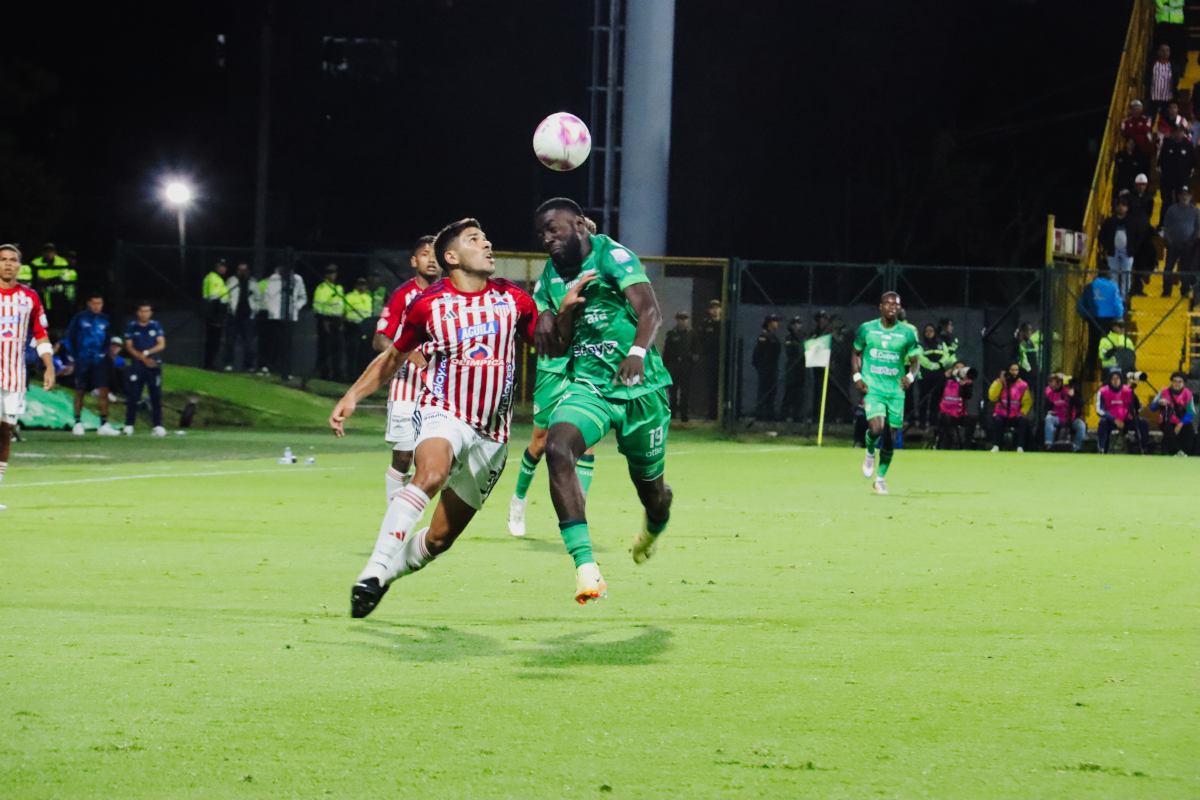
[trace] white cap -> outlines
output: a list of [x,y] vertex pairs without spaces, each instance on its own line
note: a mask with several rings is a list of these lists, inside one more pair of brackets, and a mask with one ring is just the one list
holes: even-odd
[[1144,184],[1148,183],[1148,177],[1144,174],[1139,174],[1135,177],[1134,182],[1136,184]]

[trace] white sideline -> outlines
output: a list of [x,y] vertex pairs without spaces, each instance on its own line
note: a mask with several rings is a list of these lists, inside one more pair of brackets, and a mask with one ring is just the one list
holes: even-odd
[[263,473],[281,473],[285,472],[309,474],[322,474],[329,471],[338,470],[354,470],[358,467],[334,467],[317,470],[313,469],[280,470],[276,469],[265,469],[230,471],[217,471],[186,473],[160,473],[67,480],[17,483],[3,483],[3,489],[7,490],[15,488],[26,487],[71,485],[101,482],[170,478],[183,478],[248,474]]

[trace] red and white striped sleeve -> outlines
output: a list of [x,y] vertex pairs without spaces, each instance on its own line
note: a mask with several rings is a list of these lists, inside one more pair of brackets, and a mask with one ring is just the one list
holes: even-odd
[[534,331],[538,314],[536,304],[530,295],[517,287],[513,287],[513,293],[518,315],[516,326],[516,331],[519,338],[529,345],[534,345]]
[[429,339],[428,324],[431,314],[431,307],[432,299],[428,297],[422,297],[417,299],[409,309],[404,317],[399,334],[394,338],[393,346],[401,352],[406,353],[414,351],[423,343]]
[[35,340],[41,342],[48,339],[48,321],[43,307],[39,297],[35,291],[31,290],[27,291],[33,303],[30,313],[30,329]]

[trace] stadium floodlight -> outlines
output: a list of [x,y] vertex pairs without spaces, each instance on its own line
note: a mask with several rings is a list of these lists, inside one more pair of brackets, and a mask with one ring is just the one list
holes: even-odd
[[164,187],[163,194],[167,203],[176,208],[178,224],[181,275],[186,275],[186,224],[185,215],[186,209],[194,198],[194,191],[188,183],[178,180],[170,180]]

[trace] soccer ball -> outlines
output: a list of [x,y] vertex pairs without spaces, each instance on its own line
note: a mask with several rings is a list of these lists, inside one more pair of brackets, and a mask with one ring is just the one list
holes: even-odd
[[590,132],[582,120],[570,113],[558,112],[547,117],[536,128],[533,138],[533,146],[535,154],[544,165],[556,171],[568,171],[574,169],[584,163],[590,154],[591,144]]

